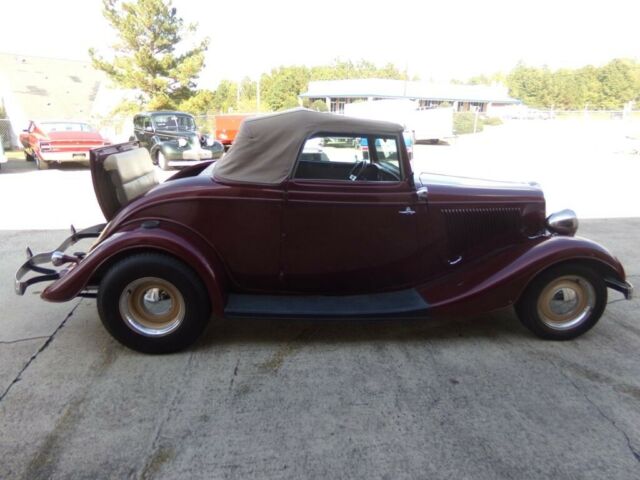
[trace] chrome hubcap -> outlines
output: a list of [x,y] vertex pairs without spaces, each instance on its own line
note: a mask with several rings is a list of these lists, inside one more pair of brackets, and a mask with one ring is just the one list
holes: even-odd
[[595,290],[589,281],[579,276],[563,276],[553,280],[544,288],[539,297],[537,304],[538,315],[543,323],[548,327],[555,330],[565,330],[574,328],[587,320],[595,307],[596,299]]
[[119,305],[120,313],[127,326],[137,333],[145,336],[154,337],[164,336],[173,332],[182,324],[185,314],[185,304],[183,296],[175,286],[166,280],[155,277],[145,277],[135,280],[127,285],[120,296]]

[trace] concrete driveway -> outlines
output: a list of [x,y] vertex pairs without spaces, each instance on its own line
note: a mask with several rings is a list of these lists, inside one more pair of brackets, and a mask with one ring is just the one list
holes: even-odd
[[[229,321],[212,324],[196,348],[171,356],[147,356],[125,349],[110,338],[101,325],[92,299],[56,305],[40,301],[35,287],[23,299],[13,295],[11,279],[27,243],[38,249],[51,247],[67,235],[62,231],[0,231],[0,370],[0,478],[292,478],[402,479],[409,478],[494,479],[498,478],[637,479],[640,474],[640,337],[639,300],[628,302],[612,291],[607,312],[595,329],[579,339],[563,343],[540,341],[528,333],[509,310],[479,318],[432,321]],[[633,282],[640,283],[640,219],[585,220],[580,232],[604,243],[624,261]]]

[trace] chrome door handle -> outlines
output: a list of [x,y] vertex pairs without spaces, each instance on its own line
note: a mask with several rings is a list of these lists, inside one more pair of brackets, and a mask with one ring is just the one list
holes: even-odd
[[403,210],[399,210],[401,211],[397,212],[403,215],[414,215],[416,212],[408,206]]

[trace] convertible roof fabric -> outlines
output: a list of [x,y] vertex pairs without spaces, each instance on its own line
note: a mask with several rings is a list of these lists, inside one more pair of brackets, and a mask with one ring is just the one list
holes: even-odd
[[298,155],[307,139],[315,134],[348,135],[360,136],[365,135],[395,135],[404,131],[400,125],[388,122],[365,120],[329,113],[323,113],[301,108],[274,114],[248,118],[242,123],[233,145],[229,152],[216,162],[213,175],[215,180],[243,183],[278,185],[287,179],[295,164]]

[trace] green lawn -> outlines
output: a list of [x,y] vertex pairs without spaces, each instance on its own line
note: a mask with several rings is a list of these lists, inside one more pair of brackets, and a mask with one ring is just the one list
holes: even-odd
[[5,151],[5,156],[10,160],[23,160],[25,159],[24,152],[22,151]]

